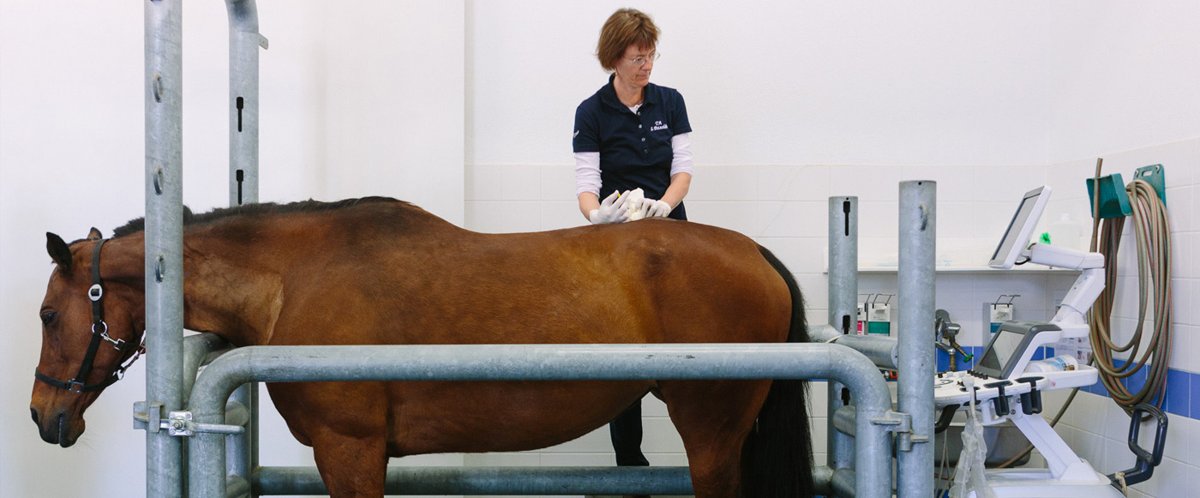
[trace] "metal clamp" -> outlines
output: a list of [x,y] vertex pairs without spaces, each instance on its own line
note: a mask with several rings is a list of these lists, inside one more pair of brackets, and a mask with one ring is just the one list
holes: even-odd
[[911,451],[914,443],[925,443],[929,442],[929,436],[914,434],[912,430],[912,418],[910,414],[888,410],[883,416],[871,419],[871,424],[878,425],[889,426],[887,430],[897,435],[897,450],[906,452]]
[[[154,433],[166,429],[169,436],[189,437],[199,433],[206,433],[232,435],[237,435],[245,432],[245,427],[234,425],[197,423],[193,421],[193,414],[189,411],[171,411],[165,419],[161,418],[162,403],[135,402],[133,416],[135,429],[144,429]],[[148,410],[148,406],[154,408]]]
[[169,435],[174,436],[190,436],[194,435],[194,424],[192,421],[192,413],[187,411],[171,411],[168,415],[168,420],[164,421]]

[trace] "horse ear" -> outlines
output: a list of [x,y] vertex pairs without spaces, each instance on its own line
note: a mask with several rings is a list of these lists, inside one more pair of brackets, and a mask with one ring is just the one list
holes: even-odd
[[72,265],[72,255],[66,242],[59,236],[51,232],[47,232],[47,249],[50,256],[59,266],[62,271],[66,272],[70,272]]
[[88,240],[99,240],[104,238],[102,234],[96,227],[91,227],[91,228],[86,238]]

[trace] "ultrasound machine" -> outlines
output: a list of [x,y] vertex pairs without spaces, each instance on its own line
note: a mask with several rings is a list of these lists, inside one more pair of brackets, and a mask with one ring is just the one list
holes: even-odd
[[1010,321],[1003,323],[991,339],[976,365],[969,371],[939,373],[935,381],[935,403],[939,408],[969,406],[972,396],[982,424],[989,427],[1010,420],[1044,457],[1047,468],[988,470],[985,478],[998,497],[1064,497],[1115,498],[1124,496],[1112,486],[1110,478],[1096,471],[1088,462],[1077,455],[1042,417],[1042,392],[1088,386],[1098,381],[1097,369],[1083,364],[1059,371],[1027,370],[1037,350],[1044,346],[1051,346],[1063,339],[1088,337],[1089,329],[1084,316],[1104,288],[1104,257],[1100,254],[1030,241],[1051,193],[1051,187],[1043,186],[1025,193],[989,263],[992,268],[1009,269],[1016,264],[1030,263],[1082,272],[1049,322]]

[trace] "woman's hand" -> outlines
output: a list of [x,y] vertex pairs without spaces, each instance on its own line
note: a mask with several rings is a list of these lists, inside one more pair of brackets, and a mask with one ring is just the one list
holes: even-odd
[[656,217],[666,217],[672,212],[673,208],[670,204],[661,200],[647,199],[642,200],[642,208],[645,218]]
[[588,217],[589,221],[593,224],[621,223],[628,220],[628,213],[626,209],[626,201],[629,196],[621,196],[619,192],[613,192],[601,202],[599,208],[591,210]]

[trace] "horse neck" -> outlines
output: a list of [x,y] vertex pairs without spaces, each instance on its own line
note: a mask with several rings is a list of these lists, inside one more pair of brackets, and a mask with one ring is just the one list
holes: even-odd
[[184,288],[185,314],[185,327],[191,330],[215,333],[236,346],[268,344],[274,331],[275,322],[283,305],[283,273],[287,268],[286,264],[263,264],[262,258],[271,251],[257,251],[247,255],[243,244],[235,243],[205,230],[190,230],[185,234],[184,261],[186,277]]
[[[281,280],[279,273],[233,262],[229,256],[237,253],[221,250],[227,244],[200,231],[190,230],[185,233],[184,250],[184,327],[193,331],[213,333],[238,346],[264,344],[269,340],[277,315],[282,303]],[[144,234],[138,233],[114,239],[106,245],[102,262],[102,273],[106,280],[122,281],[144,296],[145,269],[144,265],[145,249]]]

